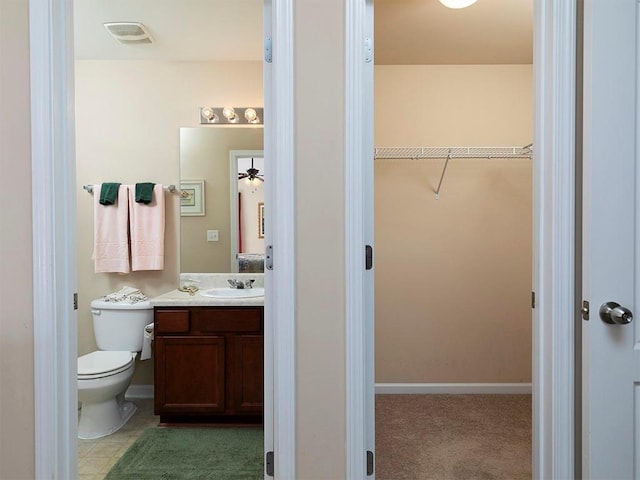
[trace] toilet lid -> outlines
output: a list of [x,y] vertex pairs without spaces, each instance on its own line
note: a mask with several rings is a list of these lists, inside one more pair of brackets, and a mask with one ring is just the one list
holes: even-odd
[[78,358],[78,375],[102,375],[113,372],[116,370],[120,370],[129,365],[133,361],[134,357],[131,352],[125,351],[96,351],[82,356]]

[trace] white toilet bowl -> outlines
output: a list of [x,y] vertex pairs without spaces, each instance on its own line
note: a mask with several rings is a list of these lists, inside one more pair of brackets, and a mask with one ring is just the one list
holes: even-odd
[[148,301],[132,303],[126,302],[107,302],[103,300],[93,300],[91,304],[94,334],[98,350],[78,358],[78,400],[82,403],[77,436],[82,439],[93,439],[105,436],[115,432],[123,426],[136,411],[135,404],[124,401],[124,396],[133,375],[136,355],[143,348],[143,337],[145,326],[153,322],[153,308]]
[[78,399],[82,404],[78,430],[78,439],[95,439],[111,434],[120,429],[131,417],[137,409],[133,403],[124,401],[124,394],[130,383],[134,370],[136,353],[124,351],[96,351],[78,358]]

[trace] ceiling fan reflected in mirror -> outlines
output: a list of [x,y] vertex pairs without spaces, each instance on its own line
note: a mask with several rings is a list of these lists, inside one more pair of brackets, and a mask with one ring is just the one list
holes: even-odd
[[254,180],[264,182],[264,175],[259,173],[259,170],[254,167],[254,160],[255,159],[251,158],[251,167],[246,170],[246,172],[241,172],[237,175],[239,180],[246,179],[251,184]]

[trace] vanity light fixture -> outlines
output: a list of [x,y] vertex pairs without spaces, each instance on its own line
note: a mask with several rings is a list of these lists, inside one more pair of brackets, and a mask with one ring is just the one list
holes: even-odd
[[[200,107],[200,124],[235,125],[263,125],[263,108],[249,107],[233,107],[228,106],[224,107]],[[241,116],[236,112],[242,112]]]
[[441,4],[445,6],[446,7],[453,9],[460,9],[468,7],[474,4],[478,0],[439,0]]

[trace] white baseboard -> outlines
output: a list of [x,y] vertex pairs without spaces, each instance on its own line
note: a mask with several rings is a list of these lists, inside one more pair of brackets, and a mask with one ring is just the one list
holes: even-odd
[[532,394],[532,383],[375,383],[375,394]]
[[142,385],[136,384],[134,385],[130,385],[125,393],[125,397],[129,399],[150,399],[154,398],[154,385]]
[[[375,394],[532,394],[532,383],[375,383]],[[153,399],[153,385],[130,385],[126,392],[126,398]]]

